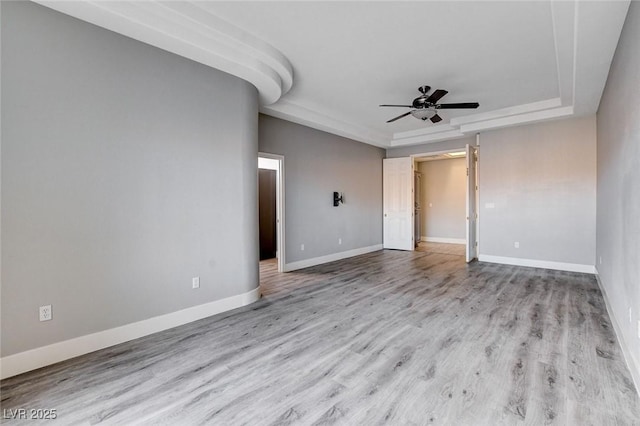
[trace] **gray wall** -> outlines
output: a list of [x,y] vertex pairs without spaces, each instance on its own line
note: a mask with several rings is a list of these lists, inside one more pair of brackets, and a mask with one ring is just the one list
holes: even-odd
[[[382,162],[384,150],[368,145],[293,123],[260,114],[259,127],[259,148],[261,152],[284,155],[285,191],[285,262],[289,263],[382,243]],[[333,191],[344,192],[345,202],[338,207],[333,206]],[[342,238],[342,245],[338,245],[338,238]],[[301,251],[301,244],[305,244],[305,250]]]
[[465,148],[466,144],[472,145],[476,145],[476,139],[474,135],[459,139],[437,142],[394,148],[390,148],[386,150],[386,158],[392,158],[407,157],[411,155],[418,154],[432,153],[435,152],[456,150],[461,148]]
[[[480,254],[586,265],[595,265],[596,144],[596,124],[594,116],[539,123],[481,133],[479,156],[479,182]],[[521,244],[519,250],[513,246],[516,240]],[[493,203],[495,208],[487,208],[487,203]]]
[[610,303],[616,321],[620,328],[619,337],[628,350],[636,383],[640,386],[640,342],[638,338],[640,314],[640,101],[640,3],[632,1],[617,48],[597,115],[597,152],[598,158],[597,171],[597,267],[601,281]]
[[466,239],[466,159],[462,158],[450,159],[420,162],[418,169],[422,173],[421,183],[421,237],[460,239]]
[[[258,286],[257,173],[257,92],[253,86],[234,77],[31,3],[2,2],[1,30],[2,36],[2,356],[8,355],[250,291]],[[38,322],[38,306],[53,304],[53,321]],[[191,277],[201,276],[201,289],[191,290]]]

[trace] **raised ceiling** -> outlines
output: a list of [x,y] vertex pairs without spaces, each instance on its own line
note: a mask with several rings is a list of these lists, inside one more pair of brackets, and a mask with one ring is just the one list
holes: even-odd
[[[490,129],[596,112],[630,1],[541,1],[487,2],[483,1],[375,2],[197,2],[183,1],[161,2],[51,2],[43,1],[46,6],[233,74],[254,84],[260,90],[261,112],[382,147],[391,147],[450,139]],[[409,117],[387,124],[386,120],[409,110],[400,108],[379,108],[379,103],[406,104],[419,95],[417,89],[421,84],[450,91],[442,102],[480,102],[477,110],[441,110],[443,120],[439,125]]]

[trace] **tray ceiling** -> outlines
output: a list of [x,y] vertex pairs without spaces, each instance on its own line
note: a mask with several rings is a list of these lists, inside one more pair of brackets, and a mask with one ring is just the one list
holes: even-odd
[[[185,1],[163,2],[44,2],[38,3],[235,75],[252,83],[260,90],[261,112],[378,146],[387,147],[422,143],[455,138],[485,130],[575,115],[591,114],[596,112],[630,1],[571,1],[465,2],[451,1],[409,2],[195,2]],[[386,120],[409,110],[400,108],[379,108],[379,103],[406,104],[419,95],[417,88],[422,85],[449,90],[442,102],[480,102],[477,110],[441,110],[443,120],[439,125],[409,117],[387,124]]]

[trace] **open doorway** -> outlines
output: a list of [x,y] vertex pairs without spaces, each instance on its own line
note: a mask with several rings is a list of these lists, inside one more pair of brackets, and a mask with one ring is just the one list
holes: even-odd
[[478,187],[477,182],[477,147],[468,145],[463,149],[416,155],[412,156],[415,170],[414,183],[415,223],[420,232],[416,232],[416,250],[429,251],[465,256],[467,262],[477,258],[478,219],[477,214]]
[[285,251],[284,236],[284,157],[279,155],[259,153],[258,162],[258,188],[259,222],[260,260],[262,269],[263,264],[273,264],[273,268],[280,272],[284,270]]
[[467,183],[466,168],[466,153],[463,149],[440,154],[415,156],[415,187],[414,196],[415,200],[416,250],[464,256],[466,241],[466,187]]

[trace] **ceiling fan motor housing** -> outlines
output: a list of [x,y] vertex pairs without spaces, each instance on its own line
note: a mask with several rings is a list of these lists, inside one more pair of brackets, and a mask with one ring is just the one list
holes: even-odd
[[431,106],[431,102],[427,102],[427,98],[425,94],[413,100],[413,107],[417,109],[424,108]]

